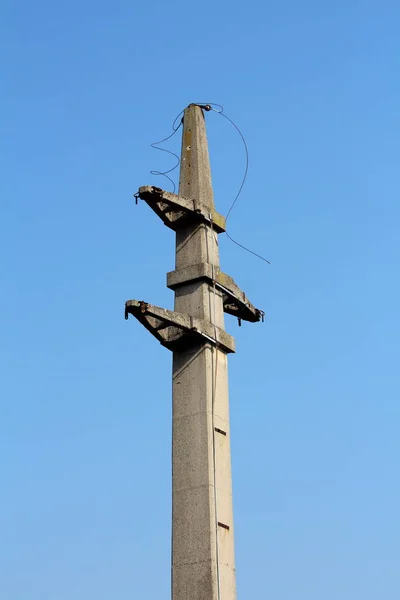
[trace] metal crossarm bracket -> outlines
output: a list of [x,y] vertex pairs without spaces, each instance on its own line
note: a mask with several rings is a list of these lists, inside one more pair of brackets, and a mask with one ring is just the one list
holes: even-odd
[[157,187],[151,186],[141,186],[136,196],[145,201],[162,220],[164,224],[175,231],[183,227],[187,224],[200,221],[205,222],[210,226],[211,222],[214,229],[218,234],[224,232],[226,228],[225,222],[225,218],[213,209],[194,199],[186,198],[163,190]]
[[[217,270],[215,277],[215,286],[222,294],[224,311],[236,317],[240,320],[244,320],[252,322],[257,322],[264,319],[264,312],[254,307],[250,302],[231,277]],[[177,270],[171,272],[167,274],[167,285],[170,289],[175,290],[181,286],[196,280],[206,280],[213,286],[213,269],[211,264],[207,263],[201,263]]]
[[235,352],[235,343],[233,338],[223,330],[206,321],[186,315],[151,305],[143,301],[130,300],[125,303],[125,317],[127,320],[130,313],[164,346],[170,350],[175,351],[182,351],[199,342],[208,342],[219,347],[222,350],[227,353]]

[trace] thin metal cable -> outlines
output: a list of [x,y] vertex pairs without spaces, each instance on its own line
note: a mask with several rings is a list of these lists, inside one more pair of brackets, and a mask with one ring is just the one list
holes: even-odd
[[[245,151],[245,167],[243,176],[237,193],[229,209],[225,218],[227,224],[227,222],[229,217],[240,196],[245,183],[247,178],[249,165],[249,153],[247,144],[243,134],[239,128],[234,121],[227,116],[224,112],[223,106],[214,104],[214,106],[219,106],[220,110],[214,109],[211,103],[211,110],[219,114],[232,124],[232,125],[236,130],[241,138]],[[268,264],[272,264],[266,258],[240,243],[231,236],[227,230],[225,232],[228,238],[236,245],[249,253],[262,260]]]
[[163,172],[155,170],[150,171],[150,175],[162,176],[166,177],[173,185],[173,194],[176,190],[176,185],[172,178],[167,175],[175,170],[179,166],[180,162],[180,157],[173,152],[164,148],[157,147],[161,144],[167,141],[173,137],[177,132],[182,124],[181,120],[176,127],[176,121],[180,118],[184,111],[183,109],[177,116],[174,120],[172,126],[172,133],[165,138],[157,142],[153,142],[150,146],[156,150],[169,154],[176,158],[177,160],[176,164],[171,168]]
[[[208,111],[212,111],[224,117],[236,130],[240,136],[245,150],[245,168],[242,180],[237,193],[229,209],[225,218],[227,223],[229,217],[241,194],[248,175],[249,161],[249,155],[247,143],[241,131],[234,121],[224,113],[224,107],[220,104],[211,102],[207,103],[196,102],[195,104]],[[164,148],[159,148],[158,146],[172,138],[182,125],[182,119],[177,126],[176,123],[183,113],[185,109],[183,109],[174,120],[172,126],[172,133],[161,141],[152,143],[151,147],[155,149],[171,155],[178,160],[176,164],[171,168],[163,172],[152,170],[150,174],[158,176],[164,176],[173,184],[173,194],[176,190],[176,185],[172,178],[168,174],[172,172],[180,165],[180,157],[173,152]],[[231,236],[227,230],[225,232],[228,238],[237,246],[268,264],[272,264],[266,258],[240,243]]]
[[242,140],[244,146],[245,152],[245,168],[242,180],[240,186],[236,195],[229,209],[225,218],[227,222],[230,215],[234,207],[237,202],[242,191],[244,185],[246,181],[248,172],[249,164],[249,156],[248,147],[245,139],[239,127],[235,124],[233,120],[228,117],[223,111],[217,111],[213,110],[229,121],[236,130],[240,136]]
[[245,246],[241,244],[234,239],[230,235],[226,230],[225,232],[226,234],[229,239],[235,244],[239,247],[270,265],[271,264],[269,260]]
[[[218,344],[217,337],[216,314],[216,297],[215,274],[215,258],[214,247],[217,242],[214,235],[212,216],[210,212],[209,216],[211,227],[212,248],[211,255],[212,276],[213,286],[213,313],[214,335],[215,347],[211,347],[212,357],[212,431],[213,453],[213,472],[214,494],[215,523],[216,543],[216,564],[217,586],[218,600],[221,600],[220,571],[219,564],[219,547],[218,524],[218,512],[217,489],[216,464],[215,421],[215,401],[216,391],[217,369],[217,362]],[[207,235],[208,229],[206,226],[205,230]]]

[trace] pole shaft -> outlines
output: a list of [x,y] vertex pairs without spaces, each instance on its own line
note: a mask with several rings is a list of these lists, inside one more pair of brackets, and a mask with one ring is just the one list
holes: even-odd
[[[173,395],[172,502],[172,600],[235,600],[234,537],[232,504],[227,354],[207,341],[185,351],[173,353]],[[201,107],[191,105],[184,111],[179,195],[199,200],[212,209],[214,204],[204,117]],[[210,225],[203,223],[188,226],[176,232],[176,270],[195,264],[206,263],[213,265],[214,271],[220,266],[217,235]],[[175,292],[175,311],[207,320],[224,329],[223,296],[211,285],[203,281],[181,283]]]

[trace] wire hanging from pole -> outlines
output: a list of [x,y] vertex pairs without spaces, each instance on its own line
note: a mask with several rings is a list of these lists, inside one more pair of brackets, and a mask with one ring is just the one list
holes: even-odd
[[[206,103],[196,102],[194,104],[207,111],[212,111],[222,116],[236,129],[243,143],[245,151],[245,168],[242,180],[237,193],[229,208],[225,218],[226,223],[241,194],[248,175],[249,163],[249,154],[247,144],[243,134],[240,129],[236,124],[229,116],[225,114],[223,105],[211,102]],[[184,108],[174,120],[172,126],[172,133],[165,138],[157,142],[153,142],[150,147],[171,155],[176,158],[177,162],[173,167],[163,172],[155,170],[149,171],[152,175],[165,177],[173,184],[173,194],[176,190],[176,184],[169,175],[180,165],[180,157],[172,151],[157,146],[167,141],[173,137],[182,125],[182,118],[177,126],[176,123],[184,113]],[[252,250],[248,247],[242,244],[232,237],[227,229],[225,232],[230,241],[242,249],[268,264],[271,264],[269,260],[264,257],[260,254]]]
[[[223,106],[219,105],[220,110],[216,110],[211,106],[211,110],[219,114],[232,124],[240,136],[245,150],[245,167],[243,177],[241,182],[237,193],[229,209],[225,218],[227,223],[229,217],[241,194],[245,183],[247,178],[249,165],[249,153],[247,144],[243,134],[239,128],[233,120],[225,114]],[[234,244],[258,258],[267,263],[268,264],[272,264],[266,258],[240,243],[231,236],[227,230],[225,232],[227,236]]]
[[164,148],[157,147],[161,144],[167,141],[173,137],[177,132],[182,124],[181,120],[176,127],[176,122],[181,116],[184,112],[183,109],[177,116],[174,120],[172,124],[172,133],[168,136],[160,141],[151,143],[150,146],[156,150],[169,154],[176,158],[177,160],[176,164],[171,168],[163,172],[155,170],[151,170],[150,173],[151,175],[160,176],[164,176],[172,183],[173,187],[173,194],[176,190],[176,185],[172,178],[168,174],[172,172],[179,166],[180,162],[180,157],[173,152]]

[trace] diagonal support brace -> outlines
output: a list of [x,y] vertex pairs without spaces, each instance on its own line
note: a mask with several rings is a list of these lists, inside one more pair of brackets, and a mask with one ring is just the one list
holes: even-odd
[[[231,277],[218,270],[213,276],[213,266],[208,263],[201,263],[167,273],[167,285],[170,289],[175,290],[181,286],[197,280],[207,281],[210,285],[214,285],[222,293],[224,312],[232,315],[236,317],[240,320],[245,320],[251,322],[257,322],[264,319],[264,312],[254,307],[250,302]],[[215,282],[212,278],[215,277]]]
[[234,338],[228,334],[222,329],[216,327],[210,322],[148,304],[144,301],[130,300],[125,303],[125,319],[128,319],[129,314],[133,315],[162,345],[172,351],[181,351],[186,349],[199,343],[209,342],[227,353],[231,353],[235,352],[235,345]]
[[141,186],[136,196],[145,201],[156,214],[160,217],[164,224],[175,231],[191,223],[204,222],[212,226],[217,233],[223,233],[226,229],[225,218],[214,210],[198,200],[188,198],[165,191],[160,188],[152,186]]

